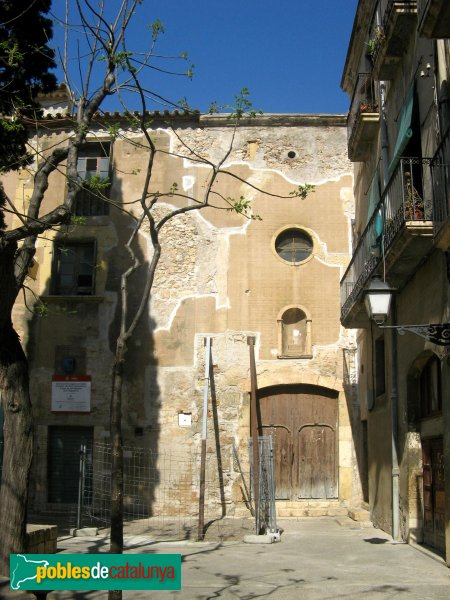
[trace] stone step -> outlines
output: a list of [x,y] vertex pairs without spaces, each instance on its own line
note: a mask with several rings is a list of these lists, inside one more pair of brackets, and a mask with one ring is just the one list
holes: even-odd
[[298,500],[294,501],[282,500],[276,500],[276,506],[282,508],[297,508],[302,507],[321,508],[336,507],[340,507],[341,505],[340,501],[336,499],[326,500],[313,500],[309,499],[307,500]]
[[348,509],[348,516],[355,521],[362,522],[370,522],[370,515],[369,511],[363,508],[356,508],[352,509]]
[[346,507],[342,506],[338,500],[323,501],[305,500],[298,501],[276,501],[277,517],[282,518],[321,517],[327,516],[332,517],[347,516],[348,510]]

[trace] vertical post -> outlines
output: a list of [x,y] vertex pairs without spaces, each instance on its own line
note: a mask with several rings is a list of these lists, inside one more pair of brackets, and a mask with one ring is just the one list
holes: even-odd
[[[395,327],[391,329],[391,349],[392,371],[390,397],[391,405],[391,441],[392,463],[392,538],[397,541],[401,539],[400,534],[400,517],[399,494],[399,468],[397,447],[398,427],[398,363],[397,332]],[[394,293],[392,300],[392,305],[391,312],[393,325],[395,326],[397,321],[396,297]]]
[[79,456],[80,456],[79,465],[79,477],[78,496],[77,519],[77,529],[81,529],[81,520],[83,497],[84,483],[85,467],[86,449],[86,445],[82,443],[80,447]]
[[200,474],[199,510],[198,533],[198,540],[201,541],[204,537],[204,517],[205,495],[206,453],[207,427],[208,398],[209,386],[210,361],[211,359],[211,337],[207,337],[203,340],[206,346],[205,365],[204,388],[203,414],[202,423],[201,461]]
[[254,354],[255,337],[249,336],[247,339],[247,343],[249,347],[250,363],[251,393],[251,432],[253,456],[253,480],[254,500],[256,520],[256,534],[259,534],[258,528],[259,516],[259,443],[256,393],[257,385],[256,375],[255,352]]
[[274,470],[273,440],[272,435],[271,434],[269,437],[269,453],[268,468],[270,487],[270,522],[271,532],[273,533],[277,532],[276,517],[275,493]]

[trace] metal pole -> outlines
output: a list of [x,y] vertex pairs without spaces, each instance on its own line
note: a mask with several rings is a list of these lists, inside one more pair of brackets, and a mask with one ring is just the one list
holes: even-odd
[[270,486],[270,503],[271,521],[270,519],[271,532],[277,532],[276,519],[275,491],[274,472],[274,466],[273,443],[273,439],[271,434],[269,437],[269,469],[268,469],[270,480],[269,478]]
[[79,477],[78,496],[77,519],[77,529],[81,529],[81,517],[83,496],[84,480],[84,470],[86,447],[84,444],[81,444],[79,454],[80,459],[79,462]]
[[201,457],[200,478],[199,509],[198,534],[198,540],[203,540],[204,536],[204,518],[205,496],[205,483],[206,461],[207,420],[208,406],[209,378],[211,354],[211,338],[207,336],[204,340],[206,347],[205,366],[204,391],[202,430]]
[[251,393],[251,432],[253,455],[253,476],[254,502],[256,518],[256,534],[259,534],[258,528],[259,516],[259,445],[256,390],[257,386],[255,356],[254,351],[255,337],[248,336],[247,339],[247,343],[249,347],[250,361]]
[[[399,468],[397,448],[398,414],[398,361],[397,338],[397,330],[392,328],[391,334],[392,370],[390,400],[391,398],[391,431],[392,463],[392,536],[394,540],[400,540],[400,517],[399,494]],[[395,294],[392,299],[392,307],[391,312],[393,324],[397,323],[396,299]]]

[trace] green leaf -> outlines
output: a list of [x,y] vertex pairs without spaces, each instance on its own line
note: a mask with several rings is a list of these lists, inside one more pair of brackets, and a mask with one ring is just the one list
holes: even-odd
[[155,41],[157,37],[165,32],[165,28],[164,25],[160,19],[159,18],[149,25],[149,27],[152,32],[152,37]]
[[109,177],[101,177],[97,175],[94,175],[88,179],[84,180],[82,184],[84,188],[89,190],[92,192],[102,192],[106,190],[110,187],[111,183]]
[[298,185],[297,189],[294,190],[289,193],[290,196],[297,197],[304,199],[311,193],[315,191],[315,185],[309,184],[307,183],[303,185]]
[[76,225],[85,225],[87,221],[86,217],[84,216],[72,215],[70,220],[71,224]]

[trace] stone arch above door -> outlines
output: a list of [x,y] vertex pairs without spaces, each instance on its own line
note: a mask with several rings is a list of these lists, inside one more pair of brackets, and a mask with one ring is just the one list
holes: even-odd
[[[257,375],[258,389],[261,390],[274,386],[285,385],[310,385],[320,387],[337,392],[343,392],[343,384],[342,380],[335,377],[322,375],[312,372],[302,371],[298,369],[293,369],[291,365],[278,369],[274,372],[266,371]],[[250,378],[245,384],[244,391],[251,392]]]

